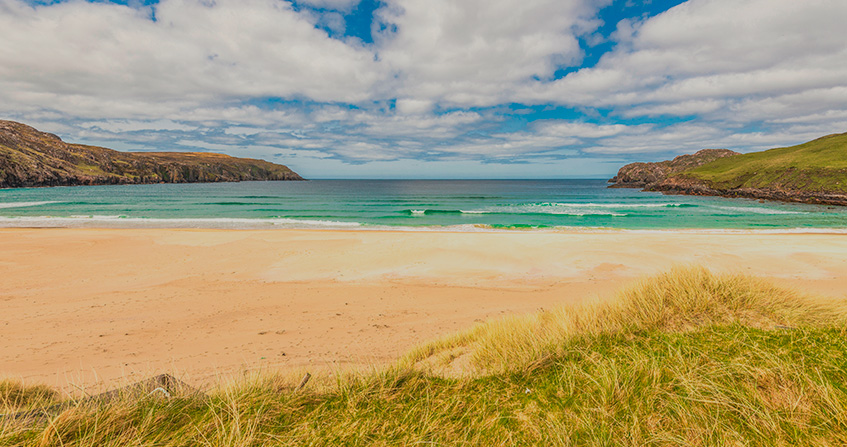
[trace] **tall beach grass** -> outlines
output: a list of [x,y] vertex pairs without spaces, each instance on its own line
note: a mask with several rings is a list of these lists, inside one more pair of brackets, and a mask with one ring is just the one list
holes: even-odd
[[[609,299],[483,323],[460,334],[425,344],[388,367],[361,374],[338,375],[331,384],[295,392],[293,379],[266,373],[223,384],[205,396],[129,396],[103,403],[77,403],[44,418],[0,419],[0,445],[124,446],[427,445],[623,445],[627,446],[712,445],[847,445],[847,314],[842,303],[778,288],[760,279],[734,275],[718,275],[701,268],[681,268],[642,281]],[[50,405],[57,398],[42,387],[23,387],[4,381],[4,389],[3,411]]]

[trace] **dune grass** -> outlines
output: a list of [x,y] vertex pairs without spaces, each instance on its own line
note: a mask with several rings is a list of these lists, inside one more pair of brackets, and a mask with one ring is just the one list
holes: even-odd
[[[643,281],[608,300],[482,324],[460,334],[422,346],[388,368],[357,375],[338,376],[333,385],[293,393],[291,380],[267,374],[246,378],[214,389],[205,399],[190,397],[125,399],[97,405],[81,403],[45,420],[0,420],[0,445],[124,446],[419,445],[822,445],[847,445],[847,325],[842,304],[781,289],[757,279],[731,275],[715,275],[701,268],[677,269]],[[19,399],[20,405],[32,407],[33,400]]]
[[0,382],[0,414],[32,410],[49,406],[55,404],[59,401],[59,393],[49,387],[42,385],[34,385],[28,386],[16,381],[4,380]]
[[462,356],[470,356],[469,362],[471,374],[518,370],[549,358],[562,355],[563,341],[573,337],[606,334],[634,335],[661,332],[682,332],[709,326],[740,324],[748,327],[770,329],[777,327],[816,326],[836,326],[846,321],[847,307],[825,298],[805,296],[795,291],[779,288],[762,279],[741,275],[714,275],[702,267],[674,268],[666,273],[642,280],[617,294],[613,299],[593,302],[525,315],[509,317],[479,325],[470,330],[417,348],[403,358],[406,363],[419,363],[423,361],[444,373],[451,373],[431,360],[441,359],[442,364]]

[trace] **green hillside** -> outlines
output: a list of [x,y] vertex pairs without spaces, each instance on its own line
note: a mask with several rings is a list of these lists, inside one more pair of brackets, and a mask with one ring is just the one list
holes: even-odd
[[723,190],[750,188],[839,194],[847,192],[847,133],[826,136],[797,146],[780,148],[723,158],[693,169],[685,171],[679,176],[700,180],[708,184],[712,188]]

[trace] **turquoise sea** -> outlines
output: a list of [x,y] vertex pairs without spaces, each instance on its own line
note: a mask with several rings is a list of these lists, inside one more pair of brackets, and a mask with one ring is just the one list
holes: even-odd
[[631,189],[608,189],[605,180],[315,180],[303,182],[263,182],[97,186],[12,189],[0,190],[0,227],[30,227],[277,228],[445,229],[471,231],[499,230],[612,229],[648,230],[677,229],[833,230],[847,229],[847,208],[706,197],[670,196]]

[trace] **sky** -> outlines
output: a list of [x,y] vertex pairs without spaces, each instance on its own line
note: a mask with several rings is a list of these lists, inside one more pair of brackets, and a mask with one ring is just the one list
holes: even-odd
[[705,148],[726,148],[746,152],[797,144],[828,134],[847,132],[847,0],[210,0],[42,1],[0,0],[0,119],[16,120],[59,135],[66,141],[134,151],[209,151],[282,163],[308,178],[606,178],[628,162],[659,160]]

